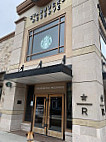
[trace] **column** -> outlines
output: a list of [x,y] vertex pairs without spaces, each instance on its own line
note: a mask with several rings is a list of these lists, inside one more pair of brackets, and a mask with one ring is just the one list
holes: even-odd
[[72,83],[73,83],[72,91],[73,113],[73,142],[105,142],[106,140],[106,116],[104,110],[105,109],[104,104],[104,95],[103,86],[102,71],[101,56],[100,51],[99,34],[98,13],[97,5],[98,1],[96,0],[73,0],[72,9],[73,18],[72,33],[72,46],[73,54],[72,63],[73,79]]

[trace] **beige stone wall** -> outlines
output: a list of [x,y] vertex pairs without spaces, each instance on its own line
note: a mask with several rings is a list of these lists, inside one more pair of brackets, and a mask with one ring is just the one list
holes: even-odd
[[10,38],[1,42],[0,43],[0,72],[7,71],[9,71],[11,59],[11,55],[13,48],[14,41],[14,37]]
[[[24,114],[25,99],[26,91],[26,85],[21,84],[17,84],[13,82],[10,83],[12,83],[12,87],[10,88],[11,87],[6,87],[5,83],[9,81],[5,79],[3,87],[3,91],[1,100],[0,105],[0,113],[2,113],[0,120],[0,129],[2,129],[6,131],[10,131],[19,130],[21,129],[21,123],[23,122]],[[17,104],[18,101],[21,101],[21,104]]]
[[[83,142],[87,141],[98,142],[105,142],[105,136],[106,128],[105,124],[106,116],[102,116],[101,110],[100,103],[101,105],[100,96],[104,94],[103,88],[102,69],[99,38],[98,10],[97,7],[98,0],[66,0],[62,7],[61,11],[56,11],[56,13],[49,16],[44,19],[34,23],[30,22],[30,16],[35,13],[40,11],[40,8],[36,6],[30,9],[19,17],[24,19],[16,22],[16,26],[15,37],[1,43],[0,44],[0,48],[1,50],[0,55],[1,59],[0,66],[2,72],[6,70],[10,72],[14,72],[18,70],[24,63],[25,67],[25,71],[27,69],[35,68],[38,64],[41,59],[43,62],[43,66],[47,66],[55,64],[60,63],[64,54],[67,58],[67,64],[72,64],[73,80],[72,79],[73,85],[72,93],[73,99],[73,142]],[[35,28],[60,15],[66,12],[66,29],[65,34],[66,38],[65,47],[65,52],[59,55],[43,58],[28,62],[25,61],[26,52],[28,44],[27,45],[28,37],[28,30]],[[4,82],[4,88],[3,86],[4,94],[2,97],[3,102],[1,104],[2,117],[0,121],[0,127],[6,130],[13,130],[20,129],[22,121],[24,110],[24,103],[20,106],[17,105],[17,100],[21,99],[23,103],[24,101],[26,86],[18,86],[13,83],[13,88],[6,88]],[[78,106],[78,103],[91,103],[93,106],[86,106],[88,110],[88,115],[82,115],[82,106]],[[81,102],[81,97],[84,93],[87,97],[87,102]],[[70,133],[66,132],[66,142],[72,137]],[[6,123],[5,127],[4,127],[3,123]],[[101,104],[104,105],[104,102]],[[58,1],[54,0],[52,1]]]
[[13,48],[11,54],[11,59],[9,60],[11,60],[10,64],[10,68],[9,72],[17,72],[19,68],[21,57],[23,45],[24,31],[25,25],[25,21],[24,17],[21,21],[17,22],[16,23],[16,28],[15,32],[14,43]]
[[[100,96],[104,95],[103,86],[102,70],[101,57],[100,51],[99,34],[98,12],[97,6],[98,2],[98,0],[73,0],[72,7],[72,15],[73,19],[72,26],[72,48],[73,56],[72,61],[73,83],[73,93],[72,91],[73,103],[73,142],[83,142],[87,141],[98,142],[105,142],[105,137],[103,134],[103,129],[105,133],[106,131],[106,115],[102,115],[101,108],[100,104],[101,105],[102,104],[104,109],[105,109],[104,104],[104,102],[101,103]],[[81,97],[84,93],[87,97],[86,101],[81,101]],[[82,114],[82,108],[86,108],[87,110],[87,116],[86,114]],[[90,105],[86,104],[91,104],[91,107]]]

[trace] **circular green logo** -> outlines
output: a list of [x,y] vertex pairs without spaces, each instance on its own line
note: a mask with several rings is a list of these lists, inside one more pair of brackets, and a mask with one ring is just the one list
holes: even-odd
[[52,43],[52,37],[50,35],[46,35],[41,41],[41,48],[44,49],[48,49]]

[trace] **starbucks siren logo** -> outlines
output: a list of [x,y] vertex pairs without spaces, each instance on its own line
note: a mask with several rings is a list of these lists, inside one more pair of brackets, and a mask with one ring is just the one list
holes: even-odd
[[50,35],[46,35],[41,41],[41,48],[44,49],[48,49],[52,43],[52,37]]

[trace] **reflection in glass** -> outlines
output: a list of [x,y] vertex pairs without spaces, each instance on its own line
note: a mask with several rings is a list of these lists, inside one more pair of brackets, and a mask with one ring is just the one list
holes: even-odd
[[27,57],[26,61],[30,61],[30,57]]
[[46,25],[36,29],[35,31],[34,29],[34,34],[35,34],[42,31],[43,30],[44,30],[55,25],[59,23],[59,20],[55,20],[57,21],[54,21]]
[[60,47],[59,49],[59,53],[63,53],[64,51],[64,47]]
[[31,36],[33,32],[31,32],[33,31],[29,32],[30,37]]
[[[30,32],[29,33],[29,39],[27,55],[31,56],[29,57],[27,57],[26,60],[29,61],[31,60],[40,58],[52,55],[59,53],[63,53],[64,51],[64,39],[65,23],[65,17],[63,16],[64,17],[59,17],[57,20],[53,21],[48,24],[34,30]],[[56,48],[61,49],[59,50],[58,51],[58,52],[54,50]],[[31,55],[34,54],[36,55]],[[61,47],[63,48],[60,48]],[[52,50],[54,51],[51,51]],[[46,52],[48,53],[45,53]]]
[[[58,26],[56,26],[50,29],[35,35],[34,36],[33,47],[32,52],[33,54],[36,53],[42,52],[46,50],[50,50],[50,49],[58,47]],[[44,46],[44,48],[41,47]],[[52,41],[51,43],[49,42]],[[53,40],[50,40],[51,39]]]
[[44,108],[45,103],[44,105],[44,99],[46,98],[42,97],[37,97],[36,104],[36,111],[35,118],[35,122],[34,126],[36,127],[43,128],[44,126],[44,112],[45,106]]
[[60,45],[58,46],[64,46],[64,30],[65,24],[63,22],[60,26]]
[[29,42],[27,55],[31,54],[32,41],[32,37],[33,36],[29,37]]
[[63,17],[61,17],[61,22],[65,21],[65,16]]
[[50,121],[49,119],[50,123],[49,128],[50,130],[59,131],[60,133],[61,129],[62,117],[62,97],[51,97],[50,100],[51,98],[50,103]]
[[48,56],[54,55],[58,53],[58,49],[54,49],[56,50],[52,50],[48,52],[46,52],[42,54],[33,55],[32,57],[32,61],[34,59],[42,58]]

